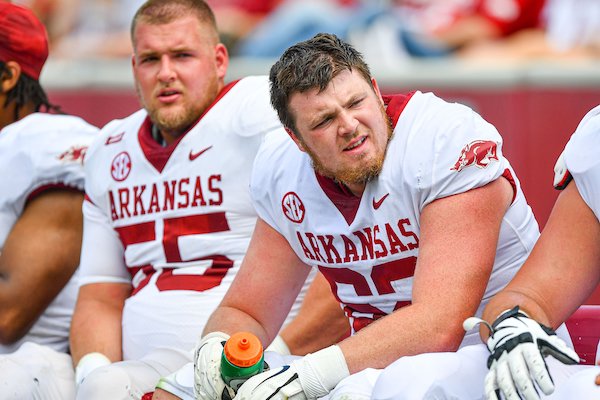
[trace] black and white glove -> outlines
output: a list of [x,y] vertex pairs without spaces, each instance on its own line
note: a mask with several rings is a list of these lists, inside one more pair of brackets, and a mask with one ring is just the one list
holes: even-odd
[[342,350],[338,346],[334,345],[294,361],[289,365],[267,371],[252,377],[240,387],[234,400],[253,400],[260,399],[283,400],[312,400],[325,396],[343,379],[350,375]]
[[220,367],[221,359],[225,343],[230,336],[221,332],[213,332],[203,337],[202,338],[196,348],[194,356],[194,390],[195,398],[199,400],[219,400],[232,399],[235,394],[233,390],[225,384],[221,376]]
[[540,399],[536,384],[546,396],[554,392],[554,384],[544,359],[549,354],[561,362],[567,364],[575,364],[579,362],[579,358],[573,349],[569,348],[564,341],[557,336],[555,331],[529,318],[518,306],[501,314],[492,325],[492,333],[486,342],[491,354],[487,363],[489,371],[485,379],[484,388],[488,400],[499,400],[501,392],[507,400],[519,399],[536,400]]

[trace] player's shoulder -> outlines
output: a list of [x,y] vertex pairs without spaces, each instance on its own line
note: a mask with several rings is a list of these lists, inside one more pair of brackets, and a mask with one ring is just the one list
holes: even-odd
[[51,160],[60,160],[64,162],[74,159],[80,160],[93,140],[98,134],[98,128],[88,123],[81,118],[72,116],[41,113],[33,113],[6,127],[2,131],[0,146],[4,149],[3,153],[7,154],[6,159],[29,159],[28,163],[39,164],[51,163]]
[[136,139],[140,128],[147,116],[146,110],[141,109],[123,119],[115,119],[110,121],[102,127],[99,133],[94,139],[91,144],[87,154],[86,159],[93,155],[100,154],[104,152],[109,152],[121,146],[125,146],[128,140]]
[[255,185],[260,182],[259,186],[266,188],[268,182],[274,182],[284,176],[291,176],[297,173],[298,167],[302,162],[303,157],[306,155],[300,151],[292,139],[283,130],[275,131],[265,136],[265,138],[258,151],[254,162],[253,171],[253,181]]
[[264,134],[281,126],[278,118],[270,103],[269,82],[267,76],[248,76],[228,84],[203,119],[209,122],[224,126],[227,131],[245,137]]
[[502,139],[495,127],[486,121],[470,107],[456,102],[449,102],[431,93],[416,92],[406,104],[395,127],[394,136],[400,137],[396,145],[404,146],[407,160],[414,165],[413,161],[428,160],[434,165],[436,160],[448,158],[448,162],[453,161],[458,161],[461,155],[468,155],[472,151],[483,148],[493,148],[494,152],[502,145]]
[[391,175],[401,174],[401,180],[411,187],[420,190],[440,190],[469,183],[478,184],[491,176],[497,176],[497,169],[505,165],[502,153],[502,139],[496,129],[470,108],[462,104],[445,101],[434,94],[417,92],[408,101],[396,125],[388,153],[388,157],[393,157],[384,165]]
[[597,106],[588,112],[583,118],[568,142],[562,155],[567,168],[570,173],[574,175],[584,173],[600,166],[600,160],[597,155],[600,144],[600,106]]
[[39,113],[33,113],[4,128],[20,140],[26,138],[38,141],[42,141],[46,138],[50,138],[54,141],[56,136],[64,136],[66,141],[70,137],[86,137],[93,138],[98,134],[99,129],[81,118],[76,116],[55,114]]

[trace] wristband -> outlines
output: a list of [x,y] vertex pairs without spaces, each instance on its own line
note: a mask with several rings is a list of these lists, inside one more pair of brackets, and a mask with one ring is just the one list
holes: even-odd
[[343,379],[350,375],[348,367],[344,356],[339,346],[333,345],[314,353],[309,354],[293,363],[298,369],[298,374],[302,387],[309,398],[318,398],[326,395],[330,391]]
[[266,351],[271,351],[279,353],[279,354],[284,356],[291,355],[291,352],[287,344],[284,340],[280,335],[277,335],[272,342],[267,348]]
[[98,352],[93,352],[85,355],[81,358],[76,367],[75,372],[75,376],[76,386],[78,387],[89,374],[94,370],[101,367],[111,364],[110,359],[103,354]]

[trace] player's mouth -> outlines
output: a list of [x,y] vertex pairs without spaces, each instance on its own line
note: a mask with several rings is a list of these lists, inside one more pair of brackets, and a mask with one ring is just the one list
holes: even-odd
[[175,101],[180,97],[181,93],[180,91],[172,89],[164,89],[159,92],[157,97],[161,102],[166,103],[171,103]]
[[354,150],[358,148],[366,141],[367,137],[368,136],[364,136],[360,138],[351,142],[350,145],[343,149],[345,150],[342,150],[346,152]]

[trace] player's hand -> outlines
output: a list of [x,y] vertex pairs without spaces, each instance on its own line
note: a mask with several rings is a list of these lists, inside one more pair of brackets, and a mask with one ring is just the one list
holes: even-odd
[[328,394],[341,380],[349,375],[347,364],[340,348],[334,345],[296,360],[289,365],[267,371],[252,377],[240,387],[234,400],[249,400],[262,399],[283,400],[287,399],[296,400],[310,400],[319,398]]
[[201,400],[213,400],[230,399],[234,397],[234,391],[226,385],[221,376],[220,367],[221,358],[225,342],[229,339],[229,335],[221,332],[212,332],[202,338],[195,351],[194,358],[194,390],[195,398]]
[[554,384],[544,360],[545,356],[550,355],[565,364],[575,364],[579,362],[579,358],[575,351],[568,347],[565,342],[556,335],[555,331],[534,321],[516,307],[501,314],[492,325],[493,333],[487,341],[487,346],[491,353],[487,363],[489,370],[485,380],[485,392],[488,400],[495,400],[500,398],[501,392],[506,400],[520,399],[535,400],[540,399],[536,386],[540,388],[544,394],[549,395],[554,391]]

